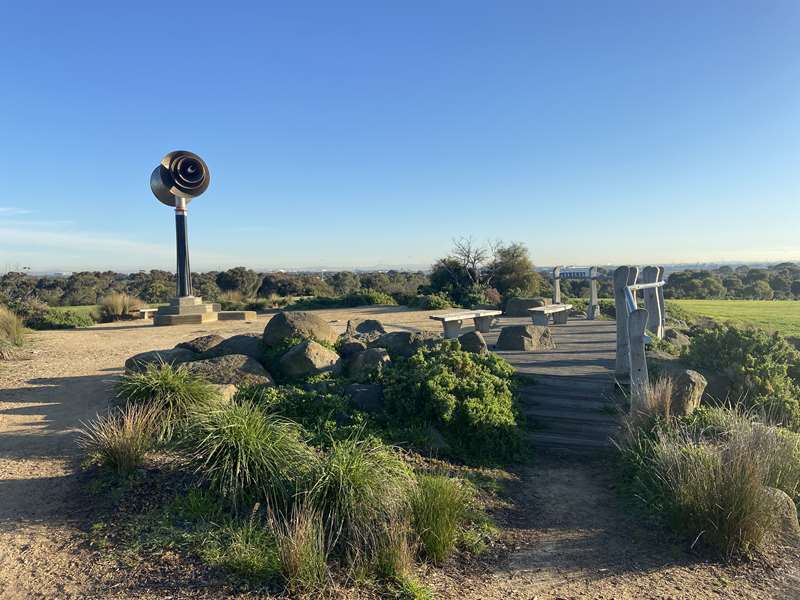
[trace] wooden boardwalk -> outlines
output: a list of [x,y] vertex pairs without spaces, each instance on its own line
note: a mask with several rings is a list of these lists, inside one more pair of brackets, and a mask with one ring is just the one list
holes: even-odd
[[[530,422],[530,438],[533,446],[591,451],[610,447],[610,438],[619,428],[618,402],[614,398],[614,373],[616,346],[616,325],[614,321],[599,320],[591,321],[580,318],[570,318],[567,324],[550,326],[556,345],[555,349],[538,352],[504,351],[497,352],[511,363],[519,373],[530,377],[532,381],[523,385],[520,390],[522,410]],[[501,318],[486,337],[490,345],[495,344],[501,328],[506,325],[531,323],[528,319]]]

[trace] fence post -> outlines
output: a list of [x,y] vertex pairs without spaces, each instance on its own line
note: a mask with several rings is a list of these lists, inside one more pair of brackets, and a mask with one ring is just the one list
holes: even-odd
[[592,320],[596,319],[599,315],[598,284],[597,277],[598,279],[597,268],[598,267],[594,266],[589,269],[590,281],[590,298],[589,305],[587,308],[587,319]]
[[616,376],[622,378],[628,375],[630,371],[629,364],[629,353],[628,349],[629,343],[627,325],[627,310],[625,296],[625,289],[628,283],[630,267],[626,266],[620,266],[614,272],[613,279],[615,306],[617,337],[617,342],[616,363],[615,372]]
[[[657,288],[657,295],[659,304],[661,319],[661,325],[662,329],[661,333],[663,337],[663,331],[666,326],[666,316],[664,294],[664,286],[660,286],[662,287]],[[657,277],[657,281],[664,281],[664,267],[662,266],[657,267],[658,271]]]
[[628,326],[630,363],[630,383],[631,413],[643,412],[647,406],[647,401],[646,397],[649,385],[645,346],[645,333],[648,317],[648,311],[644,309],[637,309],[627,317]]
[[553,304],[561,304],[560,276],[561,266],[556,266],[553,270]]
[[[646,325],[647,330],[651,332],[660,340],[663,336],[663,331],[661,314],[659,302],[658,288],[646,288],[643,293],[645,309],[648,313],[648,319]],[[658,280],[658,268],[654,266],[648,266],[643,269],[642,276],[642,283],[656,283]]]

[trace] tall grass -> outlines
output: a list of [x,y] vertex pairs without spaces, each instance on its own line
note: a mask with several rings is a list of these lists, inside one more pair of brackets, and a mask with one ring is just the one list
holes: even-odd
[[231,519],[218,528],[212,529],[202,542],[200,553],[201,557],[210,564],[219,566],[247,579],[262,580],[274,579],[280,570],[280,562],[275,535],[254,510],[248,519],[241,521]]
[[103,321],[115,321],[130,318],[132,314],[140,309],[143,305],[142,301],[138,298],[125,293],[113,292],[101,300],[99,307],[99,313]]
[[157,414],[151,406],[143,405],[128,405],[122,408],[118,408],[83,425],[79,432],[78,444],[86,453],[90,460],[107,467],[121,475],[129,473],[141,464],[147,451],[151,448],[155,435]]
[[417,488],[411,498],[414,529],[419,537],[426,556],[438,565],[451,554],[455,546],[467,515],[468,506],[472,499],[468,490],[459,480],[443,476],[426,475],[418,477]]
[[311,490],[311,500],[324,519],[332,547],[342,552],[352,564],[372,555],[380,540],[381,533],[392,524],[402,520],[408,509],[408,495],[413,483],[412,474],[396,450],[372,438],[362,439],[354,437],[341,441],[335,441],[321,463]]
[[24,343],[24,332],[25,330],[22,319],[9,309],[4,306],[0,306],[0,343],[4,342],[10,345],[17,346],[22,346]]
[[272,527],[276,542],[280,566],[288,591],[294,594],[304,594],[321,591],[329,580],[329,571],[327,562],[328,554],[324,530],[321,516],[307,501],[303,500],[295,505],[287,517],[272,517]]
[[117,397],[129,403],[151,406],[159,413],[161,439],[167,440],[171,438],[178,427],[185,423],[191,411],[212,406],[219,402],[219,392],[212,386],[200,378],[190,373],[184,365],[173,366],[167,363],[149,363],[143,372],[127,373],[121,377],[117,385]]
[[247,501],[267,500],[274,506],[284,509],[316,462],[316,453],[304,441],[301,428],[295,423],[266,413],[250,403],[244,402],[239,404],[228,404],[197,412],[191,417],[180,445],[185,451],[189,465],[209,484],[210,488],[238,506]]
[[800,493],[800,435],[755,421],[752,415],[721,407],[703,408],[684,420],[656,418],[644,424],[634,419],[618,444],[632,478],[635,492],[652,509],[663,514],[676,530],[686,533],[694,543],[704,543],[728,559],[758,553],[778,533],[779,527],[772,505],[767,501],[765,487],[776,487],[797,500]]

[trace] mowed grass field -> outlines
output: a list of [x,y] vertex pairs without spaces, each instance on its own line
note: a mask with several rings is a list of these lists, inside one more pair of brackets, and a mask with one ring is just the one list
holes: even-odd
[[712,318],[722,321],[732,321],[739,324],[751,324],[770,331],[775,331],[788,336],[800,336],[800,301],[783,300],[773,301],[743,300],[667,300],[667,312],[672,303],[693,314]]

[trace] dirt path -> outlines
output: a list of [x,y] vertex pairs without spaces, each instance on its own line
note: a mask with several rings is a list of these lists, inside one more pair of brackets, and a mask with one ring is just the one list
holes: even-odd
[[[86,545],[82,528],[89,516],[77,473],[79,455],[75,446],[76,427],[107,407],[112,385],[126,357],[145,350],[173,347],[178,342],[213,332],[223,335],[263,331],[266,318],[254,322],[156,328],[140,324],[108,325],[77,331],[56,331],[31,334],[31,360],[0,363],[0,599],[126,597],[114,590],[126,577]],[[699,562],[680,545],[665,539],[662,529],[648,527],[639,515],[629,515],[612,488],[609,465],[599,460],[543,457],[520,474],[520,482],[511,490],[514,508],[499,517],[509,529],[510,550],[489,562],[431,573],[431,582],[441,598],[634,600],[645,599],[800,599],[797,569],[800,559],[797,548],[785,549],[783,557],[737,569]],[[342,330],[350,317],[379,317],[390,329],[439,328],[424,312],[369,308],[325,311],[318,313]],[[191,589],[185,589],[186,597],[196,597]]]

